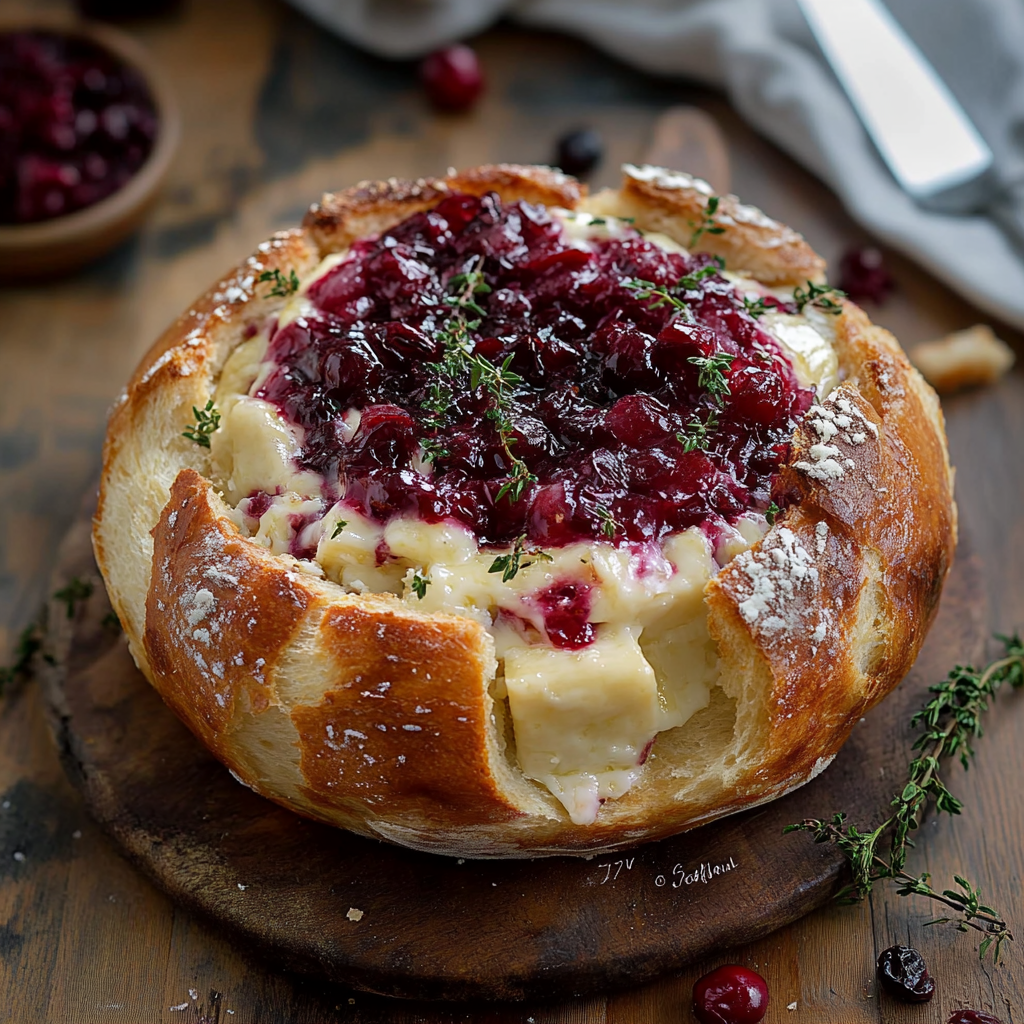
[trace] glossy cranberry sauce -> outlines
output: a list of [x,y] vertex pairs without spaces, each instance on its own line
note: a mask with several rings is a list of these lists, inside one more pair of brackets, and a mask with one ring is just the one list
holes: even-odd
[[[412,216],[375,239],[356,242],[345,260],[309,287],[308,297],[317,310],[273,332],[267,358],[277,364],[257,394],[305,430],[301,463],[325,477],[325,494],[380,522],[404,512],[433,523],[451,518],[469,527],[483,544],[504,545],[525,534],[528,543],[547,548],[581,540],[647,541],[699,524],[734,520],[746,510],[768,507],[773,476],[785,458],[796,418],[810,406],[814,392],[800,387],[777,342],[764,332],[709,256],[668,253],[629,227],[618,237],[574,243],[555,214],[526,203],[453,194],[431,211]],[[500,402],[465,368],[442,413],[427,410],[454,315],[469,320],[466,349],[519,377]],[[458,290],[458,275],[479,270],[488,288],[472,295],[482,313],[455,308],[445,300]],[[507,487],[515,459],[530,476],[517,499]],[[670,289],[683,309],[645,293],[637,279]],[[701,376],[707,360],[716,356],[723,373],[717,389]],[[362,411],[354,436],[342,419],[352,407]],[[443,452],[427,464],[418,459],[422,442]],[[697,445],[687,445],[696,424],[708,426]],[[552,606],[575,603],[552,593]],[[579,630],[569,613],[563,629]]]
[[0,33],[0,223],[27,223],[64,215],[99,201],[123,186],[147,159],[157,132],[157,114],[148,88],[140,74],[113,55],[85,38],[49,31],[14,31]]

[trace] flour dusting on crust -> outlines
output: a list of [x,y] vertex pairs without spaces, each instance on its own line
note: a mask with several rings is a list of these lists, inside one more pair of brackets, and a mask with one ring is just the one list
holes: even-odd
[[835,388],[822,404],[812,406],[808,411],[803,424],[819,438],[806,450],[811,459],[804,459],[794,462],[794,467],[813,479],[826,483],[843,478],[855,465],[853,460],[845,456],[836,442],[841,442],[851,447],[856,447],[866,442],[869,435],[878,438],[878,429],[843,393],[841,388]]

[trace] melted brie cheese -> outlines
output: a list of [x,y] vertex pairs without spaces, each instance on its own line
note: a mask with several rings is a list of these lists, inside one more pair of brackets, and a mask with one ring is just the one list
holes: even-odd
[[[494,699],[507,701],[514,732],[516,758],[524,774],[549,789],[577,825],[594,822],[602,800],[621,797],[642,777],[643,763],[658,732],[680,727],[707,705],[718,675],[716,648],[708,633],[703,597],[706,584],[719,568],[758,540],[769,527],[762,514],[750,513],[720,531],[714,551],[701,529],[691,528],[656,544],[577,543],[549,551],[550,561],[525,557],[519,572],[508,582],[491,570],[497,551],[481,551],[472,532],[456,523],[430,523],[402,516],[380,525],[339,502],[323,516],[322,479],[296,464],[302,445],[301,429],[286,423],[271,404],[253,397],[271,367],[266,361],[267,337],[264,332],[236,349],[225,365],[214,400],[223,420],[210,441],[215,470],[226,498],[233,506],[260,490],[273,497],[258,520],[245,516],[243,503],[235,518],[252,539],[284,557],[294,548],[315,549],[315,563],[303,563],[353,592],[391,592],[417,611],[466,615],[484,624],[494,637],[498,669],[492,688]],[[830,319],[809,309],[809,317],[767,313],[759,321],[788,354],[800,383],[827,394],[839,378]],[[595,640],[579,650],[561,649],[549,643],[538,594],[547,587],[569,581],[588,589]],[[556,210],[569,236],[580,241],[622,235],[630,225],[623,219]],[[286,304],[277,321],[282,325],[309,313],[308,286],[348,256],[344,252],[327,257]],[[755,281],[726,273],[742,291],[754,295],[770,293]],[[668,250],[686,254],[686,249],[666,236],[650,233],[644,237]],[[351,409],[343,421],[350,437],[358,427],[360,412]],[[299,516],[310,520],[297,538],[292,524]]]

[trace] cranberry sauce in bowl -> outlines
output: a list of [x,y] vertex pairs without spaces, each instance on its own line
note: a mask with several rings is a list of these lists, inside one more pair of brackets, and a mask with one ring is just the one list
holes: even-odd
[[[432,523],[451,519],[469,528],[483,545],[509,545],[518,537],[537,547],[555,547],[582,540],[650,541],[701,523],[726,521],[770,506],[772,478],[785,458],[796,418],[811,405],[813,391],[800,386],[780,346],[745,306],[744,297],[708,256],[669,251],[622,222],[590,221],[587,240],[574,239],[558,215],[522,202],[503,204],[494,196],[452,195],[433,210],[413,216],[374,239],[356,243],[344,259],[308,287],[304,312],[272,332],[266,357],[274,367],[256,393],[302,430],[301,466],[317,473],[344,504],[379,522],[408,513]],[[796,310],[770,297],[761,301],[788,313]],[[354,433],[351,409],[360,412]]]
[[0,224],[26,224],[65,215],[98,202],[124,186],[151,154],[158,127],[156,107],[148,85],[138,71],[93,40],[76,34],[45,30],[0,31]]

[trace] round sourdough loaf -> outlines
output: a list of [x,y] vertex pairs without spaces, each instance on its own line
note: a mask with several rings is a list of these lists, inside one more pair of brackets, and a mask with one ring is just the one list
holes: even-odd
[[[96,557],[137,665],[177,715],[241,782],[268,798],[311,818],[421,850],[468,857],[526,857],[607,851],[666,836],[781,796],[826,768],[860,717],[898,684],[913,662],[935,612],[955,547],[956,514],[940,404],[890,335],[847,300],[832,321],[839,382],[801,418],[775,488],[786,496],[784,514],[747,550],[718,568],[703,588],[708,633],[718,653],[711,698],[683,726],[660,732],[632,789],[603,803],[590,824],[576,824],[553,794],[521,771],[500,690],[493,638],[480,618],[420,610],[392,594],[342,586],[247,536],[219,486],[210,450],[182,436],[183,427],[212,399],[229,355],[287,302],[261,281],[303,279],[325,258],[459,192],[630,219],[640,228],[721,257],[730,269],[778,290],[824,280],[824,264],[798,234],[729,196],[710,204],[710,188],[686,175],[653,168],[628,168],[621,189],[589,196],[577,181],[545,168],[497,165],[435,179],[368,183],[322,198],[298,229],[277,234],[187,310],[146,355],[111,414],[94,535]],[[430,711],[430,729],[407,726],[424,707]]]

